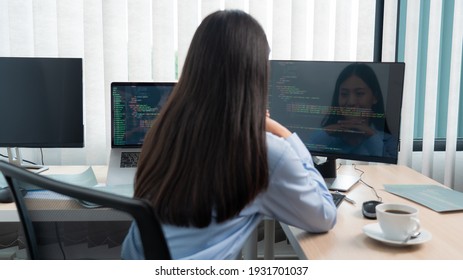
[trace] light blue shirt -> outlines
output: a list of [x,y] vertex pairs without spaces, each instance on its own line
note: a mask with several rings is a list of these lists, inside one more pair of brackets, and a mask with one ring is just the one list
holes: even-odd
[[[165,236],[173,259],[236,259],[247,239],[263,218],[267,216],[310,232],[325,232],[333,228],[336,222],[336,209],[331,196],[322,177],[314,167],[310,153],[295,132],[285,140],[267,132],[267,138],[269,169],[269,185],[267,190],[257,196],[255,200],[242,210],[238,216],[225,222],[219,223],[213,222],[206,228],[180,227],[166,224],[162,225]],[[122,259],[143,259],[144,255],[140,237],[136,225],[132,224],[129,232],[122,246]]]

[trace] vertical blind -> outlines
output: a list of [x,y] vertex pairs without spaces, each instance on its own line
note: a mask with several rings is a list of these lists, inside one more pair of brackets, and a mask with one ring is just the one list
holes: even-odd
[[[457,140],[463,137],[462,101],[460,97],[463,91],[462,85],[463,15],[463,2],[458,0],[407,1],[403,0],[399,2],[400,19],[399,19],[397,56],[399,61],[405,61],[406,65],[402,119],[400,163],[413,167],[422,173],[458,190],[463,191],[463,181],[456,171],[460,169],[461,164],[457,152]],[[435,152],[435,139],[445,139],[445,153]],[[422,154],[413,153],[413,141],[417,139],[422,139],[423,147]]]
[[[271,48],[271,59],[359,61],[372,61],[374,53],[375,12],[376,1],[366,0],[150,0],[0,0],[0,56],[53,57],[82,57],[84,62],[85,149],[43,149],[45,164],[106,164],[110,148],[109,103],[109,86],[112,81],[169,81],[178,79],[193,34],[202,19],[213,11],[221,9],[241,9],[253,15],[265,29]],[[457,161],[456,144],[458,132],[463,133],[460,109],[462,66],[462,28],[463,22],[462,1],[424,0],[385,0],[382,45],[382,61],[404,61],[406,64],[399,163],[410,166],[433,178],[436,165],[445,166],[445,178],[436,178],[450,186],[454,186]],[[437,129],[444,129],[447,140],[445,158],[440,162],[434,159],[434,140]],[[413,141],[418,135],[423,137],[422,165],[417,168],[413,148]],[[39,152],[29,148],[24,157],[39,160]],[[446,119],[443,125],[440,119]]]

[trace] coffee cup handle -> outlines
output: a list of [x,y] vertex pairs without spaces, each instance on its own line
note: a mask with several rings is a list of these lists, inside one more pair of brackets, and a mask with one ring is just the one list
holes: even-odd
[[412,221],[414,222],[414,226],[409,234],[411,236],[418,234],[418,231],[419,233],[421,227],[420,225],[420,221],[419,219],[415,217],[411,217]]

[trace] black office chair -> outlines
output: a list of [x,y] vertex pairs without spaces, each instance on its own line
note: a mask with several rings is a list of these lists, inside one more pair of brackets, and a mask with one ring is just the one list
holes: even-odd
[[170,259],[171,256],[159,222],[152,208],[147,201],[131,198],[65,183],[28,171],[4,161],[0,161],[0,171],[4,176],[12,191],[22,225],[25,241],[25,245],[29,259],[120,259],[121,244],[133,220],[137,223],[143,245],[145,259]]

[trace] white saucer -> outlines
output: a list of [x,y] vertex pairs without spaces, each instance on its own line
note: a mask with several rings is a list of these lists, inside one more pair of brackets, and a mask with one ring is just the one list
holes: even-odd
[[416,245],[421,244],[427,242],[432,239],[432,234],[428,231],[424,229],[421,229],[421,234],[417,237],[413,239],[411,239],[405,243],[401,241],[397,241],[386,239],[378,223],[370,223],[372,224],[368,224],[363,227],[363,232],[369,237],[387,244],[395,246],[403,246]]

